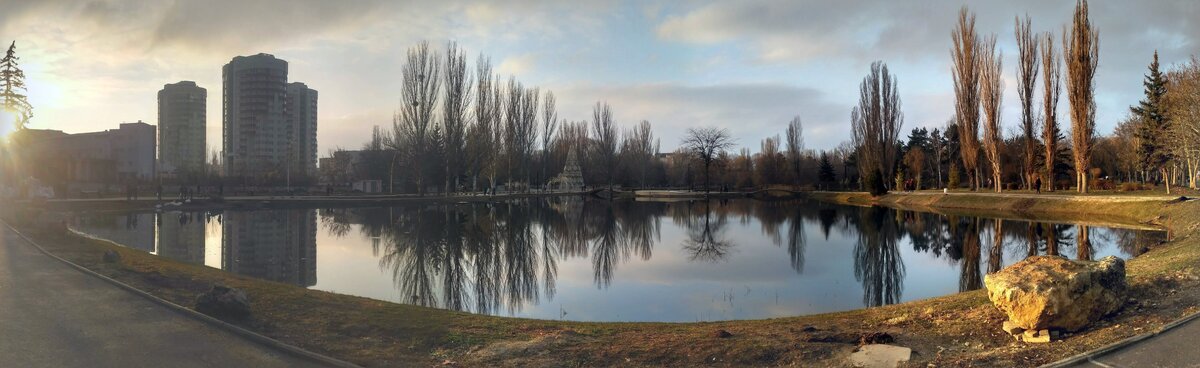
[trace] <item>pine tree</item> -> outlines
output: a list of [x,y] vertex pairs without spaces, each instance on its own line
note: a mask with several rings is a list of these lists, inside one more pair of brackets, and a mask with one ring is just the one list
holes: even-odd
[[[1168,179],[1166,171],[1167,164],[1171,159],[1166,135],[1170,128],[1170,121],[1166,113],[1165,98],[1167,91],[1166,79],[1159,69],[1158,55],[1156,51],[1152,62],[1149,67],[1149,73],[1145,77],[1143,84],[1145,97],[1137,106],[1131,107],[1131,112],[1137,116],[1142,122],[1138,135],[1140,143],[1138,150],[1143,170],[1156,170],[1161,172],[1164,182]],[[1169,194],[1169,182],[1167,184]]]
[[818,174],[818,180],[823,185],[827,185],[828,183],[832,183],[836,181],[836,176],[835,171],[826,153],[821,153],[820,164]]
[[28,102],[25,93],[26,89],[24,80],[25,76],[18,63],[19,59],[15,54],[15,40],[8,49],[5,55],[0,61],[0,106],[7,112],[15,115],[14,127],[17,131],[23,129],[32,116],[32,107]]

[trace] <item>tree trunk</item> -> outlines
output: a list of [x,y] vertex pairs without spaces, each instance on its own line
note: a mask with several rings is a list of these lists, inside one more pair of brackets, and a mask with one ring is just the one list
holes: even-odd
[[[1171,182],[1168,177],[1168,180],[1164,180],[1164,185],[1166,190],[1166,194],[1169,195],[1171,194]],[[1168,169],[1165,167],[1160,170],[1165,179],[1168,174]]]

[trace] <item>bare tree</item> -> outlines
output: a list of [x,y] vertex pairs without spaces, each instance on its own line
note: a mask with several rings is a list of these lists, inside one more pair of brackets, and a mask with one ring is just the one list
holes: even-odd
[[627,159],[627,163],[637,176],[639,186],[646,186],[646,175],[659,149],[659,142],[653,135],[651,125],[649,121],[644,120],[626,133],[623,138],[621,147],[621,152]]
[[506,168],[505,161],[508,157],[508,147],[512,144],[507,138],[506,128],[505,109],[506,104],[505,87],[500,76],[496,75],[492,83],[492,97],[490,101],[491,105],[490,109],[493,113],[493,125],[491,143],[492,141],[494,151],[490,165],[488,167],[489,187],[494,192],[497,187],[497,180],[500,175]]
[[528,183],[528,172],[526,163],[531,156],[536,141],[537,129],[537,108],[539,91],[535,88],[528,89],[521,83],[510,77],[505,88],[503,108],[505,161],[508,174],[508,181],[515,182],[525,173],[525,183]]
[[801,179],[802,161],[804,147],[803,128],[800,116],[795,116],[789,124],[785,134],[786,138],[786,143],[787,157],[791,169],[797,182]]
[[523,137],[521,141],[522,145],[520,167],[525,175],[525,182],[528,186],[532,182],[533,169],[529,162],[532,162],[533,155],[537,141],[538,131],[538,114],[540,91],[538,87],[526,89],[526,93],[521,104],[520,116]]
[[1167,77],[1169,85],[1166,98],[1167,113],[1172,122],[1170,132],[1166,135],[1172,149],[1172,156],[1182,162],[1189,187],[1196,190],[1200,175],[1200,60],[1193,56],[1188,62],[1169,72]]
[[1055,164],[1058,148],[1059,131],[1057,120],[1057,106],[1061,90],[1061,65],[1054,49],[1054,43],[1053,36],[1048,32],[1044,36],[1044,42],[1041,46],[1042,55],[1043,99],[1042,139],[1044,151],[1044,168],[1046,181],[1045,190],[1052,192],[1055,188]]
[[1067,90],[1072,128],[1072,143],[1077,186],[1080,193],[1087,193],[1089,184],[1088,178],[1092,151],[1095,140],[1095,100],[1094,96],[1095,74],[1098,64],[1098,54],[1099,36],[1088,18],[1088,4],[1086,0],[1079,0],[1076,5],[1072,24],[1069,29],[1064,29],[1063,40],[1064,61],[1067,66]]
[[734,145],[734,142],[727,130],[713,127],[705,128],[689,128],[681,144],[704,164],[704,186],[706,194],[709,190],[710,178],[710,171],[713,161]]
[[1036,149],[1037,143],[1034,131],[1035,120],[1033,110],[1034,98],[1033,94],[1035,89],[1038,72],[1038,39],[1031,31],[1031,20],[1027,14],[1024,20],[1017,18],[1014,32],[1018,48],[1017,90],[1021,105],[1021,118],[1023,138],[1023,174],[1022,179],[1025,189],[1032,190],[1034,180],[1036,161]]
[[[490,60],[481,54],[476,61],[475,101],[473,107],[474,123],[470,125],[467,133],[466,156],[466,163],[472,174],[472,190],[478,190],[478,177],[488,173],[494,173],[495,161],[498,142],[494,140],[497,127],[496,111],[492,101],[498,97],[494,94],[493,81],[493,74]],[[494,175],[491,175],[492,182],[494,186]]]
[[451,41],[447,46],[444,68],[445,99],[443,99],[442,126],[444,134],[445,185],[444,192],[449,193],[459,188],[459,177],[462,171],[466,141],[467,116],[472,90],[471,74],[467,70],[465,55],[458,47],[457,43]]
[[980,66],[979,45],[980,39],[975,30],[975,16],[964,6],[960,11],[957,26],[951,33],[953,44],[951,52],[953,64],[952,71],[955,94],[955,104],[960,152],[964,166],[964,170],[971,178],[972,190],[979,190],[980,172],[978,164],[979,153],[979,92]]
[[1001,192],[1002,188],[1001,177],[1001,147],[1003,143],[1001,135],[1001,107],[1004,84],[1002,78],[1002,53],[996,53],[996,36],[985,38],[981,46],[980,82],[981,86],[980,97],[983,114],[986,120],[984,125],[983,140],[984,151],[991,166],[992,181],[996,192]]
[[592,126],[594,159],[598,161],[600,168],[604,171],[604,175],[611,190],[614,180],[614,176],[618,162],[618,152],[617,147],[619,138],[617,129],[612,119],[611,107],[605,102],[597,102],[593,110]]
[[388,148],[402,152],[405,158],[417,168],[412,171],[419,195],[424,193],[424,164],[429,154],[434,130],[434,110],[438,100],[440,85],[440,70],[436,51],[431,50],[428,42],[424,42],[408,50],[406,62],[402,68],[401,106],[394,119],[392,136],[387,143]]
[[860,84],[860,98],[858,106],[853,109],[851,115],[854,141],[859,153],[859,169],[863,179],[872,178],[868,175],[879,175],[879,179],[886,184],[889,180],[884,179],[894,177],[894,168],[897,158],[897,144],[900,130],[903,124],[903,118],[896,77],[888,72],[887,64],[877,61],[871,64],[871,71]]
[[943,134],[940,129],[936,128],[931,133],[931,146],[933,154],[931,158],[933,162],[934,172],[937,177],[937,187],[941,188],[944,187],[942,165],[943,159],[946,149],[946,143],[944,140]]
[[543,119],[541,133],[541,144],[542,152],[541,157],[542,173],[542,180],[549,181],[548,171],[551,142],[553,142],[558,126],[558,117],[556,107],[556,98],[553,92],[547,90],[544,100],[544,106],[542,111]]

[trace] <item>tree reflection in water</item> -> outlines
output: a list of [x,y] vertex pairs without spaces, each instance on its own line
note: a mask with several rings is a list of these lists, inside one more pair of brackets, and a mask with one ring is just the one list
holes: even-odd
[[665,206],[602,201],[587,201],[580,198],[520,200],[496,203],[442,204],[384,208],[327,209],[322,211],[323,228],[331,235],[341,237],[350,235],[354,224],[360,224],[362,236],[372,238],[373,252],[379,259],[379,266],[392,274],[393,280],[405,303],[457,310],[473,310],[479,313],[497,314],[502,309],[512,313],[520,312],[523,306],[539,303],[542,297],[553,298],[556,293],[558,263],[563,259],[581,257],[592,259],[595,286],[606,289],[611,283],[617,266],[634,256],[647,261],[660,238],[661,218],[665,212]]
[[711,208],[711,200],[700,202],[705,207],[699,221],[687,221],[687,236],[680,245],[689,255],[689,260],[713,263],[719,262],[727,257],[734,243],[725,238],[724,231],[727,221],[726,216],[718,214],[714,220]]
[[[736,245],[727,234],[732,217],[747,223],[759,221],[763,235],[777,246],[786,248],[791,268],[799,275],[805,270],[806,226],[816,226],[827,241],[834,230],[853,241],[854,278],[863,286],[862,303],[870,307],[902,302],[906,270],[900,246],[906,237],[916,252],[927,252],[958,266],[959,291],[981,289],[985,253],[987,273],[1003,269],[1006,259],[1015,260],[1035,254],[1059,254],[1065,249],[1082,259],[1092,258],[1092,236],[1109,236],[1116,239],[1099,239],[1106,244],[1115,243],[1135,255],[1155,238],[1144,232],[1114,229],[1097,234],[1082,226],[996,220],[876,208],[859,208],[800,201],[782,202],[727,201],[647,202],[589,200],[577,197],[514,200],[494,203],[426,204],[387,208],[322,209],[321,223],[328,234],[342,238],[357,231],[370,241],[380,267],[390,273],[404,303],[491,314],[520,312],[524,307],[555,298],[560,263],[573,259],[584,259],[590,263],[595,288],[609,289],[621,265],[635,260],[650,261],[656,244],[661,242],[662,218],[667,217],[684,232],[680,246],[689,262],[712,263],[729,260]],[[1075,233],[1082,239],[1076,247]]]
[[980,225],[981,219],[975,218],[971,218],[966,221],[966,226],[962,226],[962,233],[963,239],[961,252],[959,290],[960,292],[974,290],[978,289],[982,287],[982,277],[980,267],[981,256]]
[[887,210],[879,207],[868,207],[859,210],[862,224],[859,228],[859,236],[854,249],[854,269],[856,279],[863,284],[863,303],[870,307],[898,303],[901,298],[905,268],[897,244],[900,237],[895,221],[888,221]]

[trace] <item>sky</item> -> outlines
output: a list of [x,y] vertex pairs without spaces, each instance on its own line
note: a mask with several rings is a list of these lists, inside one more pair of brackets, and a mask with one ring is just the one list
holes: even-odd
[[[941,127],[953,114],[953,90],[950,69],[950,32],[962,5],[976,13],[979,33],[997,35],[1005,81],[1002,124],[1010,135],[1017,130],[1020,109],[1016,92],[1016,47],[1013,35],[1014,17],[1029,14],[1035,32],[1052,32],[1059,49],[1063,28],[1071,17],[1074,1],[806,1],[571,1],[205,0],[136,0],[120,1],[0,0],[0,41],[16,41],[35,114],[30,128],[83,132],[117,128],[118,123],[140,121],[157,124],[156,92],[166,84],[190,79],[208,90],[207,146],[220,150],[221,68],[235,56],[268,52],[289,62],[289,81],[300,81],[319,91],[319,141],[321,153],[336,147],[355,149],[368,139],[373,125],[388,127],[399,102],[400,74],[405,51],[425,39],[438,47],[453,39],[471,55],[487,55],[501,74],[556,93],[561,119],[587,120],[596,101],[608,101],[619,126],[630,127],[644,119],[651,122],[665,152],[676,148],[688,127],[726,127],[741,146],[756,151],[762,138],[781,135],[794,115],[802,118],[807,149],[829,149],[850,138],[849,114],[858,97],[858,85],[874,60],[883,61],[898,78],[906,134],[912,127]],[[1096,90],[1098,132],[1108,135],[1142,94],[1141,80],[1156,49],[1165,67],[1186,62],[1198,49],[1200,3],[1192,0],[1136,1],[1091,1],[1091,18],[1101,37]],[[1066,102],[1065,91],[1058,108],[1065,119]]]

